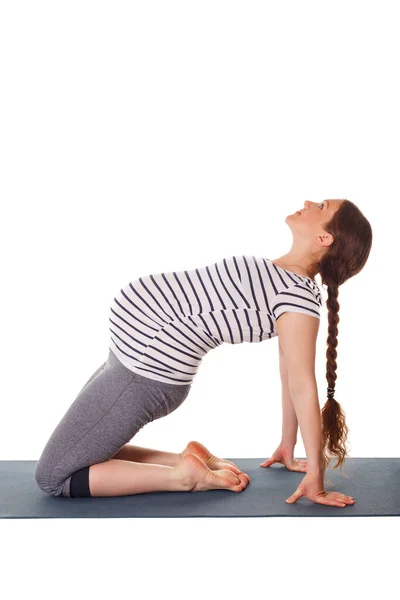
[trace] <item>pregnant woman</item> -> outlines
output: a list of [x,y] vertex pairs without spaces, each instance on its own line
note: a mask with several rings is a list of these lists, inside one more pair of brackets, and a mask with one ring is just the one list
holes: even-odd
[[[317,503],[341,506],[352,503],[353,497],[324,490],[324,474],[329,458],[327,452],[339,458],[335,469],[344,462],[346,455],[345,443],[348,430],[341,407],[334,397],[336,374],[336,352],[339,316],[338,287],[361,270],[367,261],[372,242],[372,231],[369,222],[354,203],[344,199],[318,202],[305,201],[303,209],[285,217],[294,237],[289,253],[275,260],[252,256],[232,256],[210,265],[187,271],[153,274],[140,277],[122,288],[110,307],[110,342],[108,359],[89,379],[50,437],[36,466],[35,479],[42,491],[55,496],[78,497],[116,496],[159,491],[197,491],[225,489],[240,493],[251,480],[234,463],[215,456],[200,442],[190,441],[181,453],[164,452],[127,444],[144,425],[169,414],[179,407],[188,395],[196,373],[206,353],[224,343],[260,342],[278,336],[283,414],[282,441],[270,459],[261,464],[264,468],[278,461],[291,470],[304,471],[306,475],[287,503],[294,502],[303,495]],[[318,272],[328,291],[328,313],[327,364],[328,398],[321,414],[315,377],[315,352],[322,302],[320,290],[315,280]],[[307,461],[295,461],[293,453],[299,427],[306,450]]]

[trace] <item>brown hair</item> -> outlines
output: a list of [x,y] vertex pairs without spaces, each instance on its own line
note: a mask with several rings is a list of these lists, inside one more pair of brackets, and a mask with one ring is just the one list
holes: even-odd
[[[372,229],[369,222],[357,206],[349,200],[345,199],[330,221],[324,226],[325,230],[333,236],[334,240],[317,265],[323,286],[327,285],[328,297],[326,304],[328,309],[328,332],[326,358],[326,377],[329,388],[334,389],[337,377],[336,372],[337,342],[340,305],[338,301],[339,291],[339,286],[362,270],[368,258],[372,243]],[[337,457],[338,461],[333,468],[341,467],[345,460],[347,453],[345,446],[349,430],[345,421],[345,414],[341,406],[330,393],[321,411],[323,447],[323,457],[326,469],[330,461],[329,453]]]

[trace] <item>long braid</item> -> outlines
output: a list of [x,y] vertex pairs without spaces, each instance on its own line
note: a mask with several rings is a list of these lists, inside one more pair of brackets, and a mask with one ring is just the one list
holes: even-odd
[[347,450],[345,446],[349,430],[346,424],[345,418],[345,414],[341,406],[334,397],[335,393],[335,388],[337,364],[336,360],[337,356],[338,334],[339,313],[340,305],[338,301],[339,286],[333,284],[329,284],[327,305],[328,311],[328,331],[326,356],[327,360],[326,367],[326,378],[328,383],[327,394],[328,398],[322,410],[322,432],[325,466],[329,465],[330,459],[328,452],[338,457],[338,461],[334,468],[341,467],[345,459]]

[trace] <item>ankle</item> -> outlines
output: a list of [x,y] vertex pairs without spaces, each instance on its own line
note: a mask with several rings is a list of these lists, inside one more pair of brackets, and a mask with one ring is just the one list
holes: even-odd
[[184,464],[182,460],[175,466],[171,469],[173,472],[173,476],[176,483],[182,491],[191,491],[195,487],[195,483],[193,479],[193,475],[184,469]]

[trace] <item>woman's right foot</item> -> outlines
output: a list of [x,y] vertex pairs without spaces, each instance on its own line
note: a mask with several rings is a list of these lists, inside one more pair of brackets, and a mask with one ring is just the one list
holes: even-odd
[[242,474],[236,474],[232,471],[228,469],[221,469],[216,471],[209,469],[202,459],[194,453],[187,453],[182,458],[176,467],[177,471],[181,473],[183,478],[188,484],[189,489],[194,492],[199,491],[203,491],[215,489],[228,489],[235,492],[240,492],[247,486],[248,482],[247,478]]
[[231,461],[222,458],[222,459],[212,454],[204,445],[197,441],[191,440],[187,445],[183,452],[181,453],[181,457],[189,453],[192,453],[200,457],[204,462],[211,470],[215,470],[228,469],[234,472],[238,475],[244,474],[250,483],[250,477],[246,474],[242,472],[240,468]]

